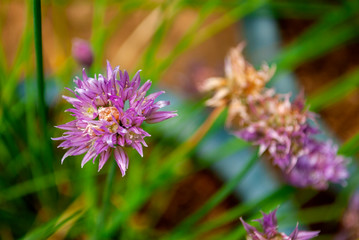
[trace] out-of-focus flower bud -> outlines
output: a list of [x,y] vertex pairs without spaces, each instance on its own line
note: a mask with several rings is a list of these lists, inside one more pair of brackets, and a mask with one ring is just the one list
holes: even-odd
[[90,45],[87,41],[78,38],[74,38],[72,44],[72,54],[74,58],[82,67],[86,67],[87,68],[91,66],[93,62],[93,53],[92,49]]

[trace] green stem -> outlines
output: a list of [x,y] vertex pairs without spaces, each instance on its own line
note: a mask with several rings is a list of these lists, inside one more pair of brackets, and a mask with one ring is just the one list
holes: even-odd
[[117,167],[117,162],[113,159],[111,168],[107,176],[106,183],[103,195],[102,209],[98,216],[96,225],[94,237],[93,239],[100,239],[101,237],[101,233],[103,229],[105,220],[109,209],[111,192],[114,178]]
[[46,112],[45,96],[44,94],[45,90],[45,86],[43,68],[43,64],[42,41],[42,36],[41,13],[41,1],[39,0],[34,0],[33,5],[34,9],[34,33],[36,62],[37,78],[38,100],[39,108],[39,112],[41,119],[45,137],[45,133],[47,133],[46,128],[47,121]]
[[53,165],[51,159],[54,159],[54,156],[51,143],[47,129],[47,125],[48,121],[47,116],[47,109],[45,101],[45,86],[43,66],[42,40],[41,12],[41,0],[33,0],[34,22],[34,34],[35,48],[36,62],[37,80],[38,104],[40,119],[41,128],[42,128],[44,148],[42,152],[43,152],[43,165],[45,172],[53,172]]
[[[54,159],[54,155],[52,150],[52,146],[49,137],[47,129],[47,111],[45,101],[45,86],[43,66],[42,40],[41,10],[41,0],[33,0],[33,9],[34,31],[34,37],[35,51],[36,63],[37,81],[38,107],[38,111],[40,118],[40,124],[42,131],[42,139],[43,147],[41,153],[42,157],[39,163],[39,170],[45,173],[53,173],[53,162],[50,160]],[[51,192],[46,192],[45,195],[47,199],[46,201],[50,203],[54,203],[57,196],[57,190],[51,190]],[[53,181],[55,182],[54,176]]]

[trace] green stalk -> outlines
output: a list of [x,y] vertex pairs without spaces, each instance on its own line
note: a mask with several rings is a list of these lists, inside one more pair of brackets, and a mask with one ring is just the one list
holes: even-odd
[[92,239],[100,239],[101,237],[101,233],[104,228],[104,224],[109,209],[110,203],[110,199],[112,188],[114,178],[117,167],[117,162],[113,159],[111,167],[109,172],[107,176],[106,183],[104,191],[103,196],[102,208],[98,216],[96,225],[95,230],[94,238]]
[[33,4],[34,16],[34,30],[35,48],[36,62],[37,80],[38,98],[39,110],[39,114],[41,119],[41,123],[43,127],[45,137],[47,132],[46,127],[47,122],[46,111],[45,96],[44,94],[45,90],[45,86],[43,68],[43,64],[42,41],[42,37],[41,14],[41,0],[34,0]]
[[[35,162],[35,164],[39,164],[39,170],[45,173],[53,173],[53,168],[52,159],[54,159],[54,155],[52,150],[52,146],[49,137],[47,129],[47,111],[45,101],[45,85],[43,67],[42,42],[41,10],[41,0],[33,0],[33,9],[34,31],[35,56],[36,60],[37,83],[38,105],[38,111],[40,118],[40,124],[42,132],[42,137],[41,141],[44,146],[42,152],[40,161]],[[50,206],[54,204],[58,194],[56,190],[51,189],[50,191],[43,194],[48,199],[43,199],[48,202]],[[54,174],[51,181],[55,182]]]
[[38,105],[41,124],[43,136],[43,142],[45,147],[43,153],[43,165],[45,172],[53,172],[53,167],[51,159],[54,159],[54,155],[52,151],[52,146],[49,137],[47,127],[48,120],[47,117],[47,109],[45,101],[45,86],[43,66],[42,40],[41,12],[41,0],[33,0],[34,20],[34,29],[35,51],[36,61],[37,81],[38,101]]

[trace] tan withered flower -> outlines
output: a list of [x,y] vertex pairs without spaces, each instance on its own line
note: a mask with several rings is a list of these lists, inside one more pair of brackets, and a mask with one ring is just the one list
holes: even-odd
[[261,69],[257,71],[251,64],[246,61],[242,53],[245,44],[242,42],[235,48],[231,49],[225,60],[225,77],[214,77],[207,79],[201,88],[202,91],[210,92],[214,92],[213,97],[206,101],[206,106],[217,107],[225,105],[229,106],[229,111],[227,121],[227,126],[231,126],[231,123],[238,118],[245,119],[247,116],[243,102],[248,96],[255,97],[260,95],[265,85],[275,72],[275,67],[270,67],[266,64],[262,65]]

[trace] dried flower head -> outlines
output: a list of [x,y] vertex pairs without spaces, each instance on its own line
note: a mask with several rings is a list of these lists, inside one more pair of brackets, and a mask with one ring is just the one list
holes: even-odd
[[275,69],[264,65],[261,70],[257,71],[245,60],[242,54],[244,43],[231,50],[225,61],[225,78],[209,78],[203,86],[202,90],[215,92],[214,96],[207,101],[207,105],[216,107],[225,105],[229,107],[227,125],[233,134],[258,146],[261,154],[267,152],[272,162],[282,170],[284,176],[291,184],[301,187],[311,187],[322,190],[328,186],[328,182],[343,183],[348,176],[346,166],[347,160],[336,155],[336,147],[328,143],[321,143],[312,136],[320,132],[318,128],[312,126],[315,121],[315,114],[308,111],[305,107],[304,96],[301,92],[293,102],[290,101],[290,94],[276,94],[274,90],[265,88],[265,84],[273,75]]
[[319,231],[298,231],[298,223],[294,230],[289,236],[284,233],[278,232],[276,213],[277,209],[267,214],[262,212],[263,218],[254,220],[260,223],[263,231],[259,231],[254,227],[253,227],[248,224],[241,218],[240,219],[247,233],[247,240],[309,240],[319,235]]
[[82,66],[87,68],[91,66],[93,62],[93,53],[92,49],[90,45],[87,41],[77,38],[75,38],[72,43],[72,55],[77,62]]
[[108,61],[107,66],[107,76],[105,77],[100,74],[94,78],[89,78],[83,70],[83,80],[76,78],[74,81],[77,86],[74,91],[67,89],[75,95],[75,97],[62,96],[74,107],[65,111],[71,112],[76,119],[72,121],[56,127],[67,131],[61,136],[52,140],[64,140],[58,147],[68,149],[61,161],[62,163],[66,157],[86,153],[82,161],[82,166],[92,159],[95,161],[96,157],[100,156],[98,170],[101,170],[113,152],[116,161],[123,175],[128,167],[129,160],[125,148],[130,147],[134,148],[143,157],[142,145],[147,147],[144,138],[151,135],[141,128],[142,122],[155,123],[177,116],[176,112],[170,111],[158,111],[163,107],[169,105],[169,101],[161,101],[155,102],[156,98],[164,92],[158,92],[145,96],[151,85],[149,80],[140,87],[140,75],[138,71],[131,81],[127,72],[121,72],[118,66],[113,70]]
[[225,105],[229,105],[229,114],[227,120],[227,125],[231,127],[231,123],[239,114],[241,119],[246,116],[242,109],[244,108],[243,101],[249,96],[255,97],[261,94],[262,89],[268,81],[273,75],[275,71],[274,67],[269,68],[267,64],[263,64],[261,69],[258,71],[249,63],[245,59],[242,53],[245,44],[241,43],[235,48],[231,49],[225,60],[225,77],[213,77],[208,79],[202,86],[202,91],[209,91],[214,92],[214,96],[205,103],[209,106],[216,107]]

